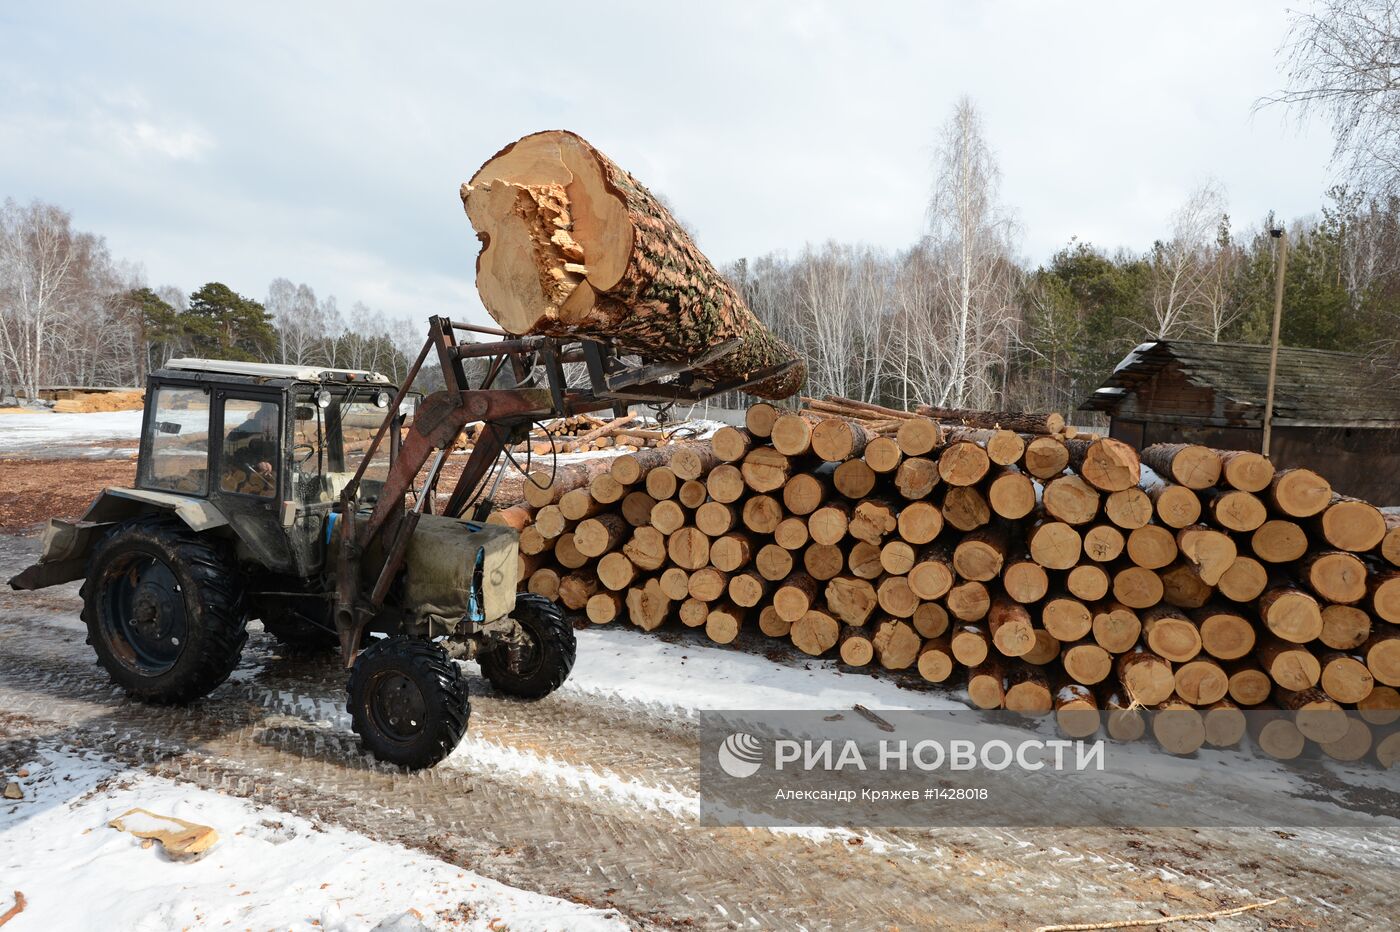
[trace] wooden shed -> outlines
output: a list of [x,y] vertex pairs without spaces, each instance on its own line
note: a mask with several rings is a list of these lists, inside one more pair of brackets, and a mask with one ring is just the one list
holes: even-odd
[[[1271,440],[1272,458],[1279,467],[1306,466],[1323,474],[1339,492],[1365,498],[1379,505],[1400,505],[1400,382],[1393,371],[1377,369],[1365,356],[1316,349],[1280,348]],[[1264,345],[1160,341],[1140,345],[1127,356],[1080,410],[1104,412],[1111,418],[1110,435],[1139,446],[1162,442],[1191,442],[1226,449],[1260,450],[1270,351]]]

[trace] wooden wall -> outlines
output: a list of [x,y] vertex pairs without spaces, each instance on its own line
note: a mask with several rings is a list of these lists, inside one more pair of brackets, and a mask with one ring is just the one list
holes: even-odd
[[[1400,505],[1400,429],[1316,428],[1280,426],[1273,430],[1271,459],[1281,468],[1293,466],[1312,468],[1328,479],[1336,491],[1368,500],[1379,506]],[[1260,450],[1262,430],[1258,428],[1198,426],[1186,421],[1146,421],[1114,416],[1110,429],[1110,436],[1141,446],[1164,442],[1196,443],[1221,449]]]

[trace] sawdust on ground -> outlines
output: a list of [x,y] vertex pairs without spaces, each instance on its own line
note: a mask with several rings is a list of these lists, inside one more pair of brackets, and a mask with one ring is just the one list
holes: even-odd
[[137,390],[124,392],[102,392],[76,393],[71,397],[56,401],[53,409],[55,413],[84,413],[107,412],[142,409],[144,402],[144,391]]
[[11,533],[25,530],[52,517],[76,518],[81,515],[96,496],[106,487],[131,487],[135,482],[136,459],[109,458],[40,460],[17,458],[0,458],[0,531]]

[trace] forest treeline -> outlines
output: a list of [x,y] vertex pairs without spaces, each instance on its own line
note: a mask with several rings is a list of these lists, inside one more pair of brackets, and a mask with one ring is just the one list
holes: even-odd
[[376,311],[357,301],[344,315],[333,295],[319,298],[310,286],[279,278],[271,282],[262,300],[242,294],[221,281],[212,281],[187,294],[172,285],[153,289],[144,283],[140,268],[113,258],[102,236],[75,229],[70,214],[59,206],[38,202],[22,205],[8,199],[0,210],[0,396],[35,396],[40,386],[135,386],[143,383],[147,372],[175,357],[188,356],[373,369],[397,379],[406,374],[405,346],[416,352],[423,327]]
[[[953,222],[931,222],[931,233],[899,253],[836,241],[734,262],[725,270],[760,316],[809,360],[810,394],[837,394],[906,407],[919,403],[1072,411],[1135,344],[1154,339],[1267,342],[1279,245],[1272,216],[1236,230],[1218,189],[1207,186],[1193,194],[1168,224],[1170,232],[1144,253],[1074,240],[1036,267],[1016,259],[1008,225],[990,213],[973,216],[960,206],[973,201],[990,211],[993,200],[954,188]],[[40,385],[132,385],[173,356],[204,356],[375,369],[399,378],[422,338],[422,323],[393,318],[357,302],[344,314],[335,299],[280,277],[257,299],[215,280],[187,294],[173,287],[153,289],[109,255],[101,237],[74,229],[68,213],[52,205],[7,203],[0,215],[0,393],[26,393]],[[1339,186],[1329,191],[1316,216],[1290,221],[1282,337],[1284,344],[1394,357],[1400,313],[1400,199],[1362,197]]]
[[[988,233],[971,249],[957,237],[929,236],[900,253],[835,242],[735,263],[727,270],[763,319],[801,350],[810,363],[810,394],[836,394],[906,407],[917,402],[956,406],[1070,411],[1087,398],[1134,345],[1160,339],[1263,343],[1269,340],[1279,248],[1277,219],[1270,215],[1236,229],[1217,188],[1208,185],[1193,194],[1168,224],[1169,232],[1144,253],[1073,240],[1040,265],[1017,262],[1009,243]],[[1340,350],[1381,357],[1396,356],[1395,334],[1400,320],[1400,200],[1365,198],[1338,186],[1330,190],[1316,215],[1289,222],[1282,339],[1284,345]],[[956,230],[977,229],[980,218],[963,216]]]

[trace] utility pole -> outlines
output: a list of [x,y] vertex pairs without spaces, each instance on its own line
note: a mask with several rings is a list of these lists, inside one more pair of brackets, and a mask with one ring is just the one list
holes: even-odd
[[1272,420],[1277,372],[1277,364],[1280,339],[1281,322],[1288,243],[1283,225],[1269,229],[1271,236],[1279,241],[1274,310],[1271,337],[1271,345],[1264,416],[1261,453],[1266,457],[1270,454]]

